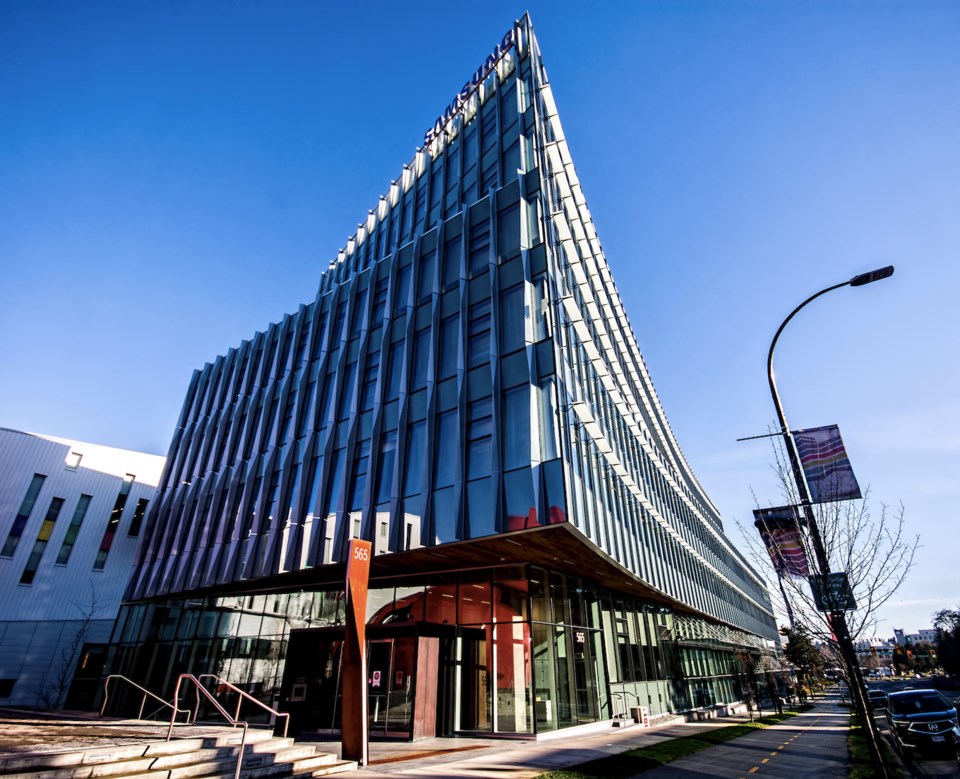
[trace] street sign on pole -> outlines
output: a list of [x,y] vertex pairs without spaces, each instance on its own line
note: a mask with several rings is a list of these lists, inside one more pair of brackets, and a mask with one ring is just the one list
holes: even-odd
[[846,572],[834,572],[824,575],[810,575],[809,580],[814,600],[817,609],[822,612],[849,611],[856,609],[856,603]]

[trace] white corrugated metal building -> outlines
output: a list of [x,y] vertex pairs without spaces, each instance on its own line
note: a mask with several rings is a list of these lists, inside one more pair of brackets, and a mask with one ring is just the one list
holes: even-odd
[[98,645],[107,643],[132,566],[148,509],[160,479],[165,457],[0,428],[0,705],[48,707],[64,707],[75,669],[97,659]]

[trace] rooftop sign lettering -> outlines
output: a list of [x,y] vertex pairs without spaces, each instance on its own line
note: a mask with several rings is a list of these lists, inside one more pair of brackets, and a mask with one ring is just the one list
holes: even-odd
[[451,119],[461,108],[466,101],[493,70],[508,49],[516,44],[516,28],[512,26],[500,42],[473,75],[463,86],[459,92],[424,135],[424,145],[428,144],[440,134]]

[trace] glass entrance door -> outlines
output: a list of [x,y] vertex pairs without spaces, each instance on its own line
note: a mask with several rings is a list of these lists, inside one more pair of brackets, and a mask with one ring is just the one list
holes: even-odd
[[371,736],[408,736],[412,733],[413,713],[414,670],[416,639],[411,637],[370,640],[368,646],[367,665],[368,716],[369,732]]

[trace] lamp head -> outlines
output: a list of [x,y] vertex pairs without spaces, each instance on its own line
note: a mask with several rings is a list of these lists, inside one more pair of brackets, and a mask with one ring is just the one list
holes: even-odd
[[884,279],[893,275],[895,267],[891,265],[855,276],[848,282],[850,286],[860,286]]

